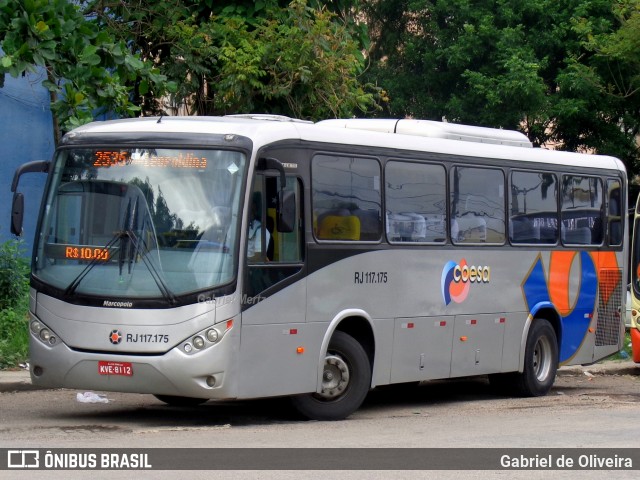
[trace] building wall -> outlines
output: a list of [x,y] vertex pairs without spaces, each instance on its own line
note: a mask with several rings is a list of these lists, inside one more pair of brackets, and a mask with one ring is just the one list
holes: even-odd
[[[10,189],[15,169],[25,162],[36,160],[50,160],[54,150],[53,128],[48,91],[40,85],[45,75],[41,73],[15,79],[6,74],[4,87],[0,89],[0,243],[14,237],[10,232],[10,215],[12,196]],[[18,189],[25,194],[25,219],[23,237],[26,245],[25,254],[30,255],[33,243],[34,231],[45,181],[45,174],[31,174],[22,175]]]

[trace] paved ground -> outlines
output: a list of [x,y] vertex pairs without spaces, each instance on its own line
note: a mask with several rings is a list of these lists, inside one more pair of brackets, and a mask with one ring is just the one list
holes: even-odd
[[[578,373],[586,375],[624,375],[628,374],[637,375],[640,364],[636,364],[630,360],[622,361],[612,360],[614,361],[606,361],[587,366],[579,366],[561,367],[558,371],[558,376],[567,375],[574,375]],[[31,384],[30,376],[27,370],[22,369],[20,370],[0,370],[0,393],[5,392],[36,390],[40,388]]]
[[[33,390],[27,371],[0,371],[0,443],[3,447],[84,448],[108,449],[123,446],[130,448],[191,448],[195,447],[270,448],[406,448],[525,448],[536,454],[542,448],[615,448],[616,455],[631,446],[637,435],[637,425],[631,421],[640,404],[640,366],[628,361],[608,361],[587,367],[566,367],[561,369],[555,386],[547,397],[525,398],[502,397],[493,393],[486,379],[481,378],[427,383],[414,389],[400,387],[379,389],[370,395],[361,409],[344,422],[306,422],[293,415],[287,402],[277,399],[237,402],[210,402],[200,407],[180,409],[164,405],[150,395],[108,393],[109,404],[81,404],[76,401],[77,390]],[[546,471],[379,471],[265,471],[232,470],[214,472],[219,480],[296,480],[302,478],[322,480],[332,476],[350,480],[425,479],[467,480],[544,479],[551,477]],[[603,479],[602,471],[553,471],[553,479]],[[84,471],[37,471],[37,478],[73,480],[87,478]],[[132,471],[90,472],[93,480],[132,479]],[[159,470],[135,473],[137,480],[182,477],[180,473]],[[189,470],[189,479],[211,479],[212,471]],[[615,480],[638,479],[635,471],[615,471]],[[12,472],[11,478],[30,480],[35,472]]]
[[4,392],[23,391],[33,389],[37,389],[39,388],[31,384],[30,376],[28,370],[21,370],[17,371],[11,370],[0,370],[0,393]]

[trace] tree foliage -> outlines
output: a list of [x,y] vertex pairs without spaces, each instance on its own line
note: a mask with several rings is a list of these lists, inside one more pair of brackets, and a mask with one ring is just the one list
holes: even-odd
[[[375,108],[377,90],[370,85],[361,84],[359,77],[365,65],[358,38],[352,32],[360,32],[351,18],[346,18],[319,6],[314,7],[306,0],[295,0],[289,4],[275,0],[228,2],[169,0],[155,1],[141,0],[126,2],[99,0],[92,3],[91,9],[106,30],[131,41],[135,50],[141,52],[142,57],[153,61],[158,68],[179,86],[169,106],[186,113],[206,115],[256,111],[275,113],[310,119],[353,115],[354,111],[365,112]],[[156,106],[148,97],[141,101],[147,111],[153,111]],[[333,2],[340,7],[345,2]]]
[[[574,78],[604,106],[597,112],[598,120],[592,132],[594,148],[627,159],[632,171],[640,173],[640,153],[638,147],[638,138],[640,128],[640,0],[620,0],[613,2],[614,23],[611,29],[601,29],[593,19],[581,18],[575,23],[575,30],[580,35],[582,47],[588,52],[590,61],[586,62],[578,57],[571,57],[569,62]],[[567,118],[563,126],[571,129],[572,118]]]
[[0,244],[0,310],[7,310],[15,307],[23,295],[28,289],[28,277],[29,269],[22,257],[24,254],[24,247],[19,241],[11,240]]
[[11,240],[0,244],[0,369],[23,362],[28,356],[28,319],[27,315],[29,300],[29,266],[23,257],[24,251],[24,245],[17,241]]
[[640,0],[372,0],[364,3],[356,0],[201,0],[93,0],[85,3],[68,0],[0,0],[0,87],[6,73],[17,76],[41,67],[46,71],[54,115],[65,130],[86,122],[102,110],[123,116],[161,112],[209,115],[251,111],[277,113],[308,119],[371,114],[385,106],[380,115],[409,116],[523,130],[536,145],[551,145],[568,150],[587,150],[619,156],[634,170],[639,156],[636,140],[640,127]]
[[391,99],[385,114],[440,119],[445,118],[450,121],[523,130],[536,145],[549,145],[568,150],[585,150],[617,155],[633,166],[638,155],[635,139],[639,125],[637,88],[638,52],[632,45],[640,36],[631,11],[637,13],[637,0],[478,0],[376,0],[368,3],[367,15],[373,38],[371,76],[388,92]]
[[169,85],[164,78],[150,63],[142,61],[139,56],[130,52],[123,41],[115,41],[110,34],[99,29],[94,19],[85,18],[76,3],[66,0],[0,0],[0,45],[4,55],[0,58],[0,88],[7,73],[14,77],[37,72],[40,67],[46,72],[47,79],[43,83],[50,93],[56,140],[60,137],[60,129],[67,130],[92,120],[96,115],[106,112],[122,116],[130,116],[140,110],[131,100],[127,82],[136,82],[139,88],[145,91],[153,89],[156,95],[161,95]]

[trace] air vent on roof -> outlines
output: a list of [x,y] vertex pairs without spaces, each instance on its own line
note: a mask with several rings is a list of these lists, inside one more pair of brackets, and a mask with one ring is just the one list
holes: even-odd
[[533,146],[527,137],[520,132],[515,131],[448,123],[427,120],[399,119],[334,119],[318,122],[319,125],[356,129],[415,136],[419,136],[473,142],[523,147],[531,148]]
[[306,123],[309,124],[314,123],[306,120],[297,119],[281,115],[263,114],[234,114],[232,115],[225,115],[225,117],[238,118],[254,120],[286,122]]

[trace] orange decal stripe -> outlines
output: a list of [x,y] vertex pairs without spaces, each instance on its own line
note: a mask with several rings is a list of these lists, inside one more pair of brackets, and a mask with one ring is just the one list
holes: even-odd
[[553,251],[551,255],[549,271],[549,291],[550,299],[559,311],[560,315],[567,315],[572,311],[569,296],[569,282],[571,266],[575,257],[578,252],[574,251]]

